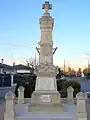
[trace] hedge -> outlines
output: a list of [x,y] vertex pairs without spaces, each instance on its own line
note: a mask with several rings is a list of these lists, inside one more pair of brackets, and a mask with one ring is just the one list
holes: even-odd
[[72,87],[74,90],[73,97],[76,97],[76,94],[81,91],[81,86],[79,82],[75,81],[69,81],[61,80],[57,82],[58,84],[57,85],[57,89],[60,93],[62,98],[63,97],[67,97],[67,89],[69,86],[73,86]]

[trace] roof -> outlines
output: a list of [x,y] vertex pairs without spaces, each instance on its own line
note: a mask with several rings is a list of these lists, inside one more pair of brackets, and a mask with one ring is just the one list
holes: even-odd
[[8,69],[12,69],[21,70],[21,69],[28,70],[35,70],[32,68],[21,64],[13,66],[12,66],[5,64],[0,63],[0,68]]
[[18,65],[13,66],[14,69],[19,69],[17,70],[22,69],[29,70],[33,70],[33,68],[20,64]]
[[13,67],[9,65],[0,63],[0,68],[9,69],[13,69]]

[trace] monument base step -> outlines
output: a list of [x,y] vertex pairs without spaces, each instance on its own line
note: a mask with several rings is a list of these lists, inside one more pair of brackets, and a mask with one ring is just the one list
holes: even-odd
[[[71,113],[66,112],[59,114],[61,113],[54,113],[56,114],[52,113],[34,113],[30,112],[25,114],[24,114],[17,117],[15,120],[76,120],[76,118],[70,114]],[[82,120],[83,120],[83,119],[82,118]]]
[[42,111],[47,112],[56,112],[54,111],[59,112],[57,111],[62,112],[64,111],[64,107],[63,106],[60,102],[60,96],[59,92],[53,91],[34,91],[32,95],[30,106],[29,109],[30,107],[30,111],[34,112],[32,111],[37,112],[44,112]]
[[58,91],[34,91],[31,98],[31,103],[34,104],[51,104],[56,103],[60,104],[60,95]]
[[38,113],[44,113],[42,112],[47,113],[63,113],[64,112],[64,108],[63,105],[59,104],[31,104],[29,108],[30,113],[31,112]]

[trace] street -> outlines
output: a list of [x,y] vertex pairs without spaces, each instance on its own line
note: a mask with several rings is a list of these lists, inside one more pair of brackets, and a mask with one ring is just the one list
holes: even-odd
[[72,79],[68,78],[66,79],[68,80],[72,80],[70,81],[75,80],[79,82],[81,86],[81,91],[86,92],[90,92],[90,83],[86,78],[82,77],[73,77]]

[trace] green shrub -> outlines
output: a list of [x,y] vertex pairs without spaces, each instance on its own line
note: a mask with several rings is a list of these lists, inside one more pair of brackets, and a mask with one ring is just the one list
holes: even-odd
[[63,80],[57,80],[57,91],[61,91],[63,88],[63,86],[66,81],[66,79],[61,79]]
[[[73,97],[76,97],[76,95],[79,91],[80,93],[81,87],[81,86],[79,82],[75,81],[63,81],[61,85],[60,83],[62,82],[60,81],[58,81],[57,89],[60,93],[62,98],[65,97],[67,97],[67,89],[69,86],[73,86],[72,87],[74,90]],[[60,89],[60,87],[61,87],[61,88]]]

